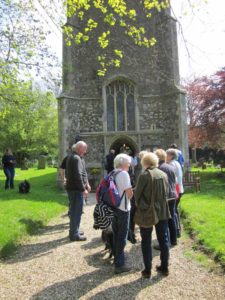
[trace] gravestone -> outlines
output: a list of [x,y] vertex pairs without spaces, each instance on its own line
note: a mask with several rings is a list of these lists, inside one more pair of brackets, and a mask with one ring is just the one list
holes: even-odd
[[47,162],[46,156],[42,155],[40,155],[38,159],[38,169],[45,169],[46,167],[46,160]]
[[25,158],[24,158],[21,163],[21,170],[28,170],[29,169],[28,164],[28,160]]

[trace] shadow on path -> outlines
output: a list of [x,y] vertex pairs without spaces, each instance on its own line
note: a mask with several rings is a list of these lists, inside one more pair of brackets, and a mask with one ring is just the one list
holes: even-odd
[[8,264],[13,263],[22,262],[30,260],[36,258],[47,255],[54,249],[68,243],[68,239],[69,238],[66,237],[47,242],[25,245],[20,246],[19,250],[20,254],[8,260],[5,260],[4,263]]
[[103,249],[104,247],[104,243],[102,241],[100,235],[99,238],[92,238],[90,242],[84,243],[86,244],[81,245],[81,248],[85,250],[99,248],[97,247],[102,246]]
[[158,283],[158,282],[163,278],[159,276],[155,276],[150,280],[141,278],[141,277],[135,280],[125,284],[119,285],[115,287],[111,287],[104,290],[89,298],[87,298],[93,300],[108,299],[116,299],[131,300],[136,299],[136,298],[140,291],[146,288],[146,287],[151,286]]
[[[92,290],[97,288],[102,285],[105,281],[109,280],[114,277],[114,281],[117,285],[120,281],[121,275],[116,276],[113,273],[113,266],[109,264],[106,260],[102,260],[102,256],[101,253],[97,253],[86,257],[85,258],[88,264],[93,267],[97,267],[100,269],[90,272],[86,273],[73,279],[56,283],[46,288],[32,297],[31,300],[46,299],[50,300],[52,299],[56,300],[71,299],[79,299],[84,296]],[[97,300],[102,299],[134,299],[141,290],[150,285],[155,284],[160,281],[162,277],[156,276],[149,280],[140,278],[134,281],[105,289],[93,296],[88,299],[93,299]],[[121,276],[128,276],[132,273],[128,273]]]
[[[5,264],[9,264],[13,263],[26,261],[39,257],[47,255],[54,249],[55,249],[68,243],[69,241],[68,237],[66,236],[61,238],[48,241],[47,242],[30,244],[20,245],[18,249],[19,249],[18,253],[17,255],[5,260],[4,261]],[[64,231],[69,228],[67,223],[63,223],[61,224],[52,225],[46,226],[44,227],[42,232],[37,232],[42,235],[53,235]],[[33,221],[28,219],[24,219],[20,221],[24,223],[25,223],[29,231],[30,225],[32,229],[33,227]],[[33,228],[32,230],[32,234],[33,232]]]

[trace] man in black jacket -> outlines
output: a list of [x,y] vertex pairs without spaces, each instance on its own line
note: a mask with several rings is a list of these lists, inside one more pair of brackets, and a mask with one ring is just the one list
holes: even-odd
[[113,149],[111,149],[105,159],[106,161],[105,166],[105,170],[106,168],[107,173],[110,173],[112,170],[113,172],[114,166],[115,150]]
[[63,159],[60,165],[59,170],[60,177],[61,181],[64,186],[66,185],[66,172],[67,160],[68,158],[71,154],[71,148],[68,148],[66,152],[67,152],[67,154]]
[[88,180],[85,164],[83,157],[87,150],[87,145],[84,141],[80,141],[72,146],[72,154],[68,157],[67,162],[66,168],[67,172],[66,179],[66,188],[68,195],[70,203],[70,226],[69,237],[71,241],[85,241],[86,237],[82,235],[82,232],[80,232],[80,227],[81,217],[83,209],[83,198],[87,196],[91,189]]

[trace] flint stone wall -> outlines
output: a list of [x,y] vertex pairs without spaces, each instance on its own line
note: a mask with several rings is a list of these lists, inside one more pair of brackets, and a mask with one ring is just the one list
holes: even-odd
[[[121,27],[112,27],[112,43],[109,48],[109,53],[118,47],[124,51],[124,56],[120,68],[109,69],[104,79],[97,76],[98,66],[95,58],[101,54],[96,46],[97,41],[95,36],[86,43],[69,47],[64,43],[63,68],[63,92],[59,100],[59,123],[60,159],[64,156],[69,145],[73,144],[77,136],[86,141],[90,146],[86,159],[88,165],[94,167],[102,165],[102,160],[117,137],[130,137],[138,151],[147,147],[152,150],[156,147],[166,148],[175,141],[183,151],[187,159],[187,141],[186,122],[185,101],[183,95],[178,88],[179,84],[179,75],[176,30],[176,22],[166,13],[153,15],[146,27],[149,34],[156,37],[157,42],[154,47],[146,48],[137,46],[128,38],[121,38]],[[110,133],[104,130],[104,122],[106,122],[106,112],[104,108],[104,87],[112,81],[118,79],[129,80],[135,85],[136,125],[136,130],[131,132],[120,132]],[[99,33],[103,30],[105,25],[99,25]]]

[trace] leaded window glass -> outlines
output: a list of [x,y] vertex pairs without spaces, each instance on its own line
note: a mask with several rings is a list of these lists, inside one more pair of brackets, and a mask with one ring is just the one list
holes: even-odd
[[106,88],[106,93],[107,115],[107,131],[130,131],[135,130],[135,110],[134,91],[134,87],[132,83],[125,81],[120,80],[116,80],[108,85]]

